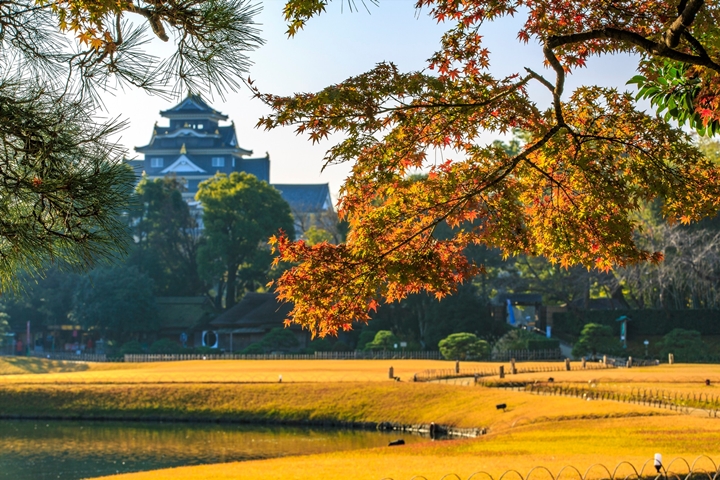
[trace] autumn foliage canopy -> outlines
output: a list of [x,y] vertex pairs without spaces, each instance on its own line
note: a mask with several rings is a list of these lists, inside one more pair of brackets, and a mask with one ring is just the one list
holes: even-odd
[[[274,285],[281,298],[295,304],[290,318],[322,336],[349,328],[354,321],[367,319],[379,302],[394,302],[422,290],[441,298],[483,269],[467,260],[462,251],[472,243],[501,249],[506,254],[542,255],[565,266],[579,264],[603,270],[642,261],[659,261],[663,256],[636,245],[634,212],[645,202],[660,198],[667,221],[690,222],[717,212],[720,195],[720,170],[697,150],[687,130],[710,136],[718,130],[720,107],[720,6],[700,0],[463,0],[419,0],[416,6],[449,27],[424,72],[402,72],[390,63],[380,63],[372,70],[317,92],[286,97],[254,92],[274,110],[259,123],[267,129],[290,125],[314,142],[338,133],[343,139],[327,151],[326,163],[352,162],[352,173],[342,188],[338,212],[351,225],[346,244],[313,246],[281,236],[272,240],[280,261],[294,264]],[[546,69],[537,72],[519,65],[516,74],[504,77],[493,76],[488,49],[483,44],[483,25],[509,15],[525,19],[517,41],[541,43]],[[566,76],[594,55],[608,55],[620,52],[637,54],[639,74],[628,80],[627,92],[586,84],[572,91],[565,91]],[[289,0],[285,10],[291,36],[303,28],[307,20],[325,10],[325,0]],[[482,132],[505,133],[515,128],[525,132],[527,141],[517,155],[480,140]],[[533,82],[550,91],[552,105],[540,107],[528,93]],[[651,101],[655,111],[647,113],[637,106],[637,97]],[[449,238],[433,234],[441,223],[453,228]],[[435,164],[433,151],[445,151],[445,163]],[[421,179],[408,174],[420,170],[428,174]]]

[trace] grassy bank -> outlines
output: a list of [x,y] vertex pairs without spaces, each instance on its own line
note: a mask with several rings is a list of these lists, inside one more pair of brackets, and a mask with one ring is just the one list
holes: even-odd
[[[393,422],[410,425],[430,422],[464,428],[482,427],[501,428],[519,422],[534,422],[576,418],[649,415],[670,413],[646,407],[609,402],[599,402],[591,407],[572,398],[559,397],[543,398],[546,408],[539,412],[537,407],[538,397],[521,392],[431,384],[359,382],[355,383],[242,385],[107,385],[87,386],[39,385],[5,386],[0,397],[0,412],[7,417],[27,417],[182,420],[265,422]],[[509,405],[507,411],[497,410],[496,405],[502,403]]]
[[[371,480],[385,479],[410,480],[416,476],[430,480],[449,479],[469,479],[474,472],[486,472],[496,479],[509,470],[515,470],[523,475],[537,467],[546,467],[556,475],[565,466],[574,466],[580,473],[567,469],[561,478],[576,479],[589,470],[588,479],[610,477],[604,466],[611,472],[621,462],[630,462],[638,472],[652,478],[656,475],[651,460],[656,451],[662,453],[667,466],[676,456],[692,461],[701,453],[708,454],[716,461],[720,458],[720,432],[717,423],[694,417],[636,417],[619,419],[581,419],[519,426],[472,439],[441,442],[428,442],[399,447],[389,447],[366,450],[213,465],[186,467],[108,477],[116,480],[259,479],[308,480],[326,479]],[[626,464],[616,472],[615,478],[635,477],[633,470]],[[677,474],[687,470],[685,464],[676,461],[670,469]],[[546,472],[536,470],[532,478],[542,480],[551,478]],[[696,467],[715,470],[708,460],[701,460]],[[482,474],[472,478],[487,478]]]
[[[277,423],[317,423],[340,424],[388,422],[407,425],[436,423],[462,428],[486,427],[489,433],[476,439],[430,442],[397,447],[155,471],[116,477],[128,480],[162,479],[234,479],[275,478],[305,480],[322,478],[360,480],[387,478],[408,480],[417,474],[435,480],[453,472],[462,480],[481,470],[497,478],[510,468],[526,473],[535,466],[546,466],[556,473],[565,465],[573,465],[582,471],[600,462],[612,469],[620,461],[631,461],[638,469],[658,451],[668,459],[678,455],[691,460],[701,454],[720,457],[720,419],[708,418],[704,411],[696,411],[694,416],[646,406],[609,401],[586,401],[580,398],[535,395],[521,391],[437,383],[393,382],[386,377],[390,365],[402,379],[425,369],[445,369],[454,365],[446,361],[209,361],[79,367],[74,371],[62,371],[70,366],[42,364],[31,369],[16,363],[12,367],[25,369],[22,373],[0,376],[0,411],[4,416],[70,418],[135,419]],[[720,383],[720,366],[677,365],[619,370],[522,374],[507,376],[508,381],[546,381],[549,375],[560,385],[597,385],[612,389],[663,388],[708,394]],[[497,368],[497,364],[465,364],[465,368]],[[608,477],[605,471],[595,467],[589,478]],[[504,402],[506,411],[495,408]]]

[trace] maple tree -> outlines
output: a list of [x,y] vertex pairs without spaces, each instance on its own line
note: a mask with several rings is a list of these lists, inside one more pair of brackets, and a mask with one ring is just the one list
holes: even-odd
[[[662,215],[670,221],[690,222],[717,212],[720,189],[718,168],[700,153],[687,133],[671,125],[674,120],[707,134],[713,134],[720,98],[720,55],[719,6],[699,0],[418,0],[416,6],[449,26],[425,71],[402,72],[392,63],[379,63],[375,68],[315,93],[280,96],[254,91],[273,111],[258,123],[268,129],[291,125],[315,143],[337,133],[343,139],[326,152],[326,165],[351,161],[353,171],[340,190],[339,213],[351,226],[345,243],[337,245],[323,243],[312,246],[283,237],[272,239],[280,260],[295,263],[275,284],[281,298],[294,304],[290,319],[323,336],[351,327],[353,321],[366,319],[379,302],[393,302],[423,290],[441,298],[483,269],[467,260],[463,252],[468,245],[481,244],[501,249],[505,255],[541,255],[565,268],[577,264],[604,270],[644,261],[660,261],[663,256],[636,243],[634,233],[639,226],[632,213],[649,200],[662,199]],[[489,50],[483,45],[483,25],[509,15],[524,18],[518,41],[541,43],[546,70],[538,72],[518,65],[517,73],[502,78],[492,74]],[[566,75],[585,64],[590,55],[610,55],[620,52],[637,54],[639,75],[629,80],[641,88],[637,94],[590,84],[565,92]],[[309,19],[325,10],[327,0],[288,0],[285,9],[289,36],[297,33]],[[480,140],[483,132],[507,132],[515,127],[525,132],[526,143],[515,153]],[[531,82],[549,91],[552,99],[550,107],[542,109],[529,94]],[[662,115],[651,115],[638,109],[636,95],[650,99]],[[453,228],[450,238],[438,238],[433,232],[444,223]],[[430,151],[444,151],[449,159],[435,166]],[[419,168],[428,173],[420,182],[408,176]]]

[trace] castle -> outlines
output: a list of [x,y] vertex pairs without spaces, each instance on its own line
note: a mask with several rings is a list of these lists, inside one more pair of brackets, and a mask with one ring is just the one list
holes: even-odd
[[[159,112],[161,116],[169,120],[169,126],[155,126],[149,144],[134,149],[145,158],[128,161],[139,177],[144,173],[150,180],[172,175],[186,182],[183,196],[191,207],[197,209],[199,205],[195,198],[199,183],[219,173],[246,172],[254,175],[259,179],[270,183],[270,159],[268,153],[263,157],[251,157],[253,152],[239,146],[234,124],[224,125],[219,123],[228,120],[227,116],[209,106],[199,95],[190,94],[173,108]],[[328,183],[320,184],[272,184],[289,204],[296,221],[297,233],[301,234],[306,224],[299,217],[333,211]]]

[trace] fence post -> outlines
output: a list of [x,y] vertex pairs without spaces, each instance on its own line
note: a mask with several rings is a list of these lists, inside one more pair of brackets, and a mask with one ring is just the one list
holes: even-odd
[[586,369],[586,358],[584,357],[582,357],[582,368],[585,369]]
[[674,363],[674,355],[673,353],[669,353],[668,356],[668,363],[671,365],[675,364]]
[[628,356],[627,367],[628,368],[632,368],[632,366],[633,360],[631,356],[629,358]]
[[568,358],[566,358],[565,361],[565,369],[566,371],[570,371],[571,369],[570,363],[570,359]]
[[390,366],[388,371],[389,379],[394,379],[394,370],[392,366]]
[[460,370],[460,364],[459,360],[456,360],[455,367],[455,373],[458,374],[459,374]]
[[505,366],[501,365],[499,367],[499,378],[502,379],[505,377],[504,367]]

